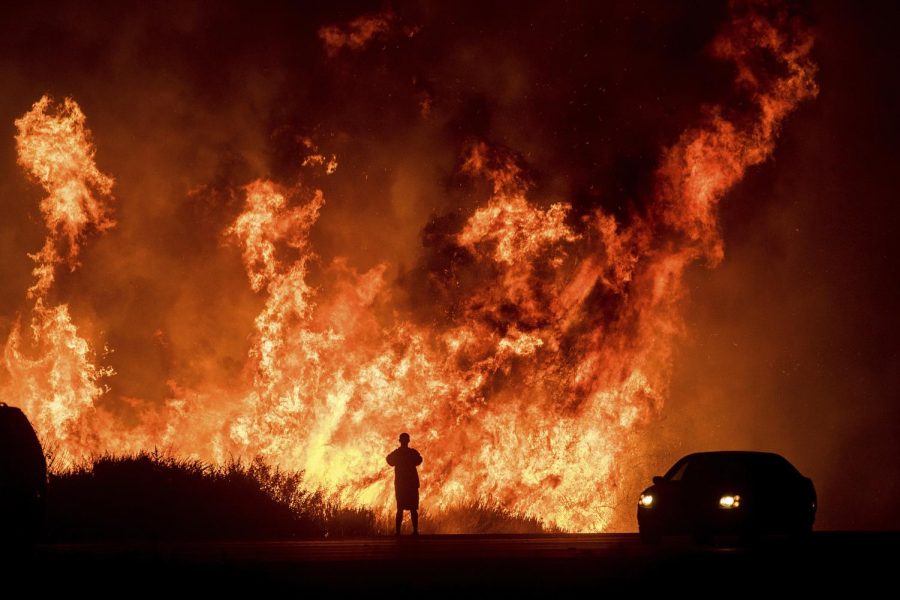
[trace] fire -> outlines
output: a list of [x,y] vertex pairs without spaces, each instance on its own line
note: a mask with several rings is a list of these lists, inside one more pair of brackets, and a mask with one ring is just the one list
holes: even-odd
[[18,162],[49,194],[41,203],[40,208],[50,233],[43,248],[33,257],[37,264],[34,271],[37,281],[29,291],[30,295],[41,296],[46,294],[53,282],[55,264],[60,261],[58,246],[63,243],[67,248],[66,258],[73,269],[79,249],[79,240],[88,225],[102,231],[114,225],[103,199],[109,196],[114,180],[98,170],[94,162],[95,150],[90,140],[90,133],[85,127],[85,116],[78,105],[70,98],[54,110],[49,97],[43,96],[28,113],[15,122],[18,132],[16,139]]
[[74,456],[93,450],[96,443],[83,419],[106,389],[101,380],[113,374],[111,369],[96,365],[92,349],[73,323],[67,305],[48,306],[47,296],[53,283],[57,266],[64,261],[74,270],[82,238],[88,229],[104,230],[114,225],[106,205],[114,180],[100,171],[94,161],[95,150],[85,125],[85,116],[77,104],[69,98],[56,107],[46,95],[35,103],[29,112],[16,121],[18,162],[49,194],[41,201],[40,208],[49,231],[42,250],[30,256],[36,263],[33,273],[36,279],[27,296],[34,299],[30,322],[31,342],[36,358],[26,354],[20,326],[16,324],[5,346],[4,361],[11,383],[5,391],[6,396],[21,402],[40,433],[53,449]]
[[[97,169],[83,114],[71,99],[55,112],[44,97],[17,123],[19,162],[50,194],[40,205],[50,232],[43,250],[36,255],[31,357],[26,355],[18,327],[6,343],[7,397],[20,399],[43,436],[74,457],[94,450],[133,450],[152,443],[213,460],[260,455],[281,466],[305,470],[308,481],[339,494],[346,501],[387,509],[392,504],[391,479],[382,456],[400,431],[409,431],[424,456],[422,503],[434,509],[477,499],[491,499],[569,530],[605,530],[614,519],[621,495],[633,493],[621,460],[633,452],[640,427],[659,413],[667,396],[675,341],[684,328],[680,315],[684,271],[697,260],[719,261],[724,251],[717,223],[717,205],[749,167],[769,157],[781,122],[801,100],[816,95],[809,34],[781,14],[769,18],[751,10],[738,16],[712,46],[716,55],[736,64],[736,84],[753,102],[752,114],[733,117],[725,106],[713,108],[661,155],[655,196],[645,211],[621,220],[600,210],[577,216],[568,202],[535,200],[518,158],[485,142],[472,143],[463,153],[460,174],[490,183],[490,193],[458,229],[441,237],[455,258],[427,281],[435,302],[448,308],[444,322],[423,322],[397,303],[387,263],[360,273],[341,257],[321,267],[323,284],[310,284],[310,271],[319,264],[309,237],[327,203],[323,191],[258,179],[243,188],[244,209],[221,234],[226,242],[239,249],[250,288],[262,297],[242,386],[224,387],[214,381],[189,388],[174,380],[166,408],[149,411],[142,426],[126,428],[98,406],[110,370],[99,367],[88,343],[80,337],[65,305],[47,307],[46,296],[63,255],[72,269],[87,227],[102,230],[112,225],[106,205],[113,181]],[[384,31],[387,21],[376,20],[321,33],[331,49],[356,48]],[[302,164],[332,172],[338,160],[315,153]],[[761,70],[760,52],[780,62],[777,77]]]

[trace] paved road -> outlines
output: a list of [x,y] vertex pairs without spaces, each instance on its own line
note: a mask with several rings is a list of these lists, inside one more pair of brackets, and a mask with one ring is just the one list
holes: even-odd
[[[137,558],[157,555],[170,560],[203,563],[227,562],[254,563],[279,562],[387,561],[406,560],[484,559],[553,558],[592,555],[600,556],[630,554],[646,555],[654,550],[641,544],[635,534],[602,534],[595,535],[433,535],[354,539],[207,543],[112,544],[66,544],[39,546],[37,551],[41,556],[53,559],[89,556],[99,559],[127,555]],[[675,540],[673,547],[683,546]]]
[[894,589],[900,534],[856,533],[818,533],[802,544],[779,539],[765,540],[751,548],[738,547],[725,540],[715,547],[697,547],[688,540],[674,539],[653,547],[642,545],[634,534],[523,536],[444,536],[308,541],[212,543],[66,544],[37,546],[29,555],[6,562],[18,583],[40,585],[40,590],[70,593],[77,590],[116,595],[128,590],[156,593],[174,591],[202,593],[215,592],[325,591],[386,594],[434,590],[487,595],[502,591],[535,592],[677,590],[697,593],[723,591],[741,594],[753,591],[772,593],[789,589],[804,593],[850,588],[856,592],[888,583]]

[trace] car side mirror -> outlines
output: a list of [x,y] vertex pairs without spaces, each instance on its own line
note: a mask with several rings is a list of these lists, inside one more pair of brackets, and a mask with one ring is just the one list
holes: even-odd
[[660,476],[654,476],[652,479],[652,483],[655,485],[661,484],[665,481],[664,477]]

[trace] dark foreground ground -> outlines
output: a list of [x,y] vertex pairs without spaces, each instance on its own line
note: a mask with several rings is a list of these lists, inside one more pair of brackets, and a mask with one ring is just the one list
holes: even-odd
[[715,547],[697,547],[687,539],[670,539],[655,547],[642,546],[636,535],[433,536],[322,541],[125,544],[41,545],[3,561],[5,589],[39,594],[81,592],[122,597],[150,594],[215,593],[243,593],[331,591],[356,595],[426,595],[430,592],[465,592],[466,597],[495,595],[512,591],[528,595],[594,591],[643,592],[651,588],[676,594],[742,596],[749,592],[779,593],[787,589],[805,593],[883,589],[893,596],[900,578],[900,533],[817,533],[804,543],[769,538],[752,547],[738,547],[730,540],[718,540]]

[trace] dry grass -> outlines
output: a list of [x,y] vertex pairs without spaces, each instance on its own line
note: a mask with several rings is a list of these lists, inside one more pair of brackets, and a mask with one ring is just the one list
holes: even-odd
[[[195,540],[366,537],[393,533],[392,519],[367,508],[347,506],[321,491],[306,486],[301,472],[284,471],[259,460],[248,463],[234,462],[220,466],[154,452],[143,452],[135,455],[121,456],[104,455],[74,468],[51,474],[48,490],[46,529],[49,539],[63,541],[114,540]],[[512,512],[494,503],[473,502],[439,511],[422,510],[420,529],[424,533],[538,533],[547,531],[536,517]]]
[[423,510],[421,516],[421,529],[427,533],[446,534],[514,534],[547,533],[556,531],[545,526],[538,517],[531,515],[511,511],[497,503],[482,501],[474,501],[466,504],[453,506],[440,510]]
[[196,460],[178,458],[154,452],[127,456],[102,456],[80,466],[49,476],[46,530],[51,539],[68,540],[104,539],[229,539],[298,538],[378,534],[374,511],[343,506],[320,491],[307,489],[301,473],[283,471],[258,460],[248,464],[233,462],[219,467]]

